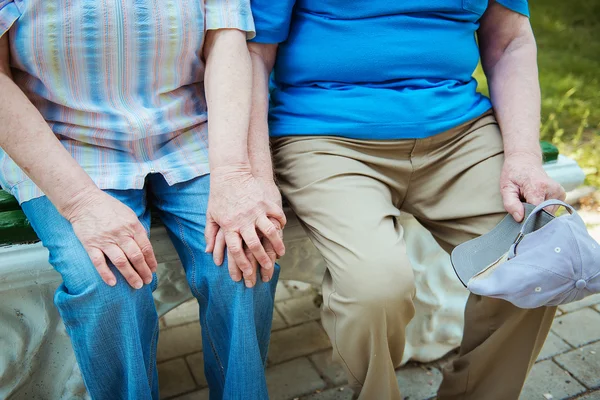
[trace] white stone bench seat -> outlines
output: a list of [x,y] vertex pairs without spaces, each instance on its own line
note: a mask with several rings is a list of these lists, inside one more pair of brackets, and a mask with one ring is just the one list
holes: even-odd
[[[0,247],[0,372],[0,399],[73,399],[86,398],[86,393],[77,369],[70,343],[53,303],[53,294],[61,279],[48,263],[48,253],[40,243]],[[437,359],[458,346],[462,337],[463,313],[467,292],[455,276],[447,254],[439,247],[433,238],[412,216],[405,214],[400,217],[405,230],[408,253],[414,267],[417,290],[415,302],[416,314],[407,331],[405,360],[430,361]],[[151,238],[159,264],[158,272],[159,284],[154,296],[159,315],[163,315],[191,297],[178,257],[163,227],[154,227],[151,232]],[[287,255],[280,261],[282,272],[280,279],[302,281],[320,285],[326,266],[316,249],[308,239],[298,221],[290,211],[286,209],[289,223],[285,233]],[[569,191],[583,183],[583,173],[575,162],[560,155],[557,162],[545,165],[547,171]]]

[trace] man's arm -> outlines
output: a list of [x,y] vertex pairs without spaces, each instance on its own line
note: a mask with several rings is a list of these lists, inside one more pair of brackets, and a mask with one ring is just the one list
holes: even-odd
[[256,36],[248,46],[252,61],[253,76],[252,103],[249,138],[249,152],[253,174],[259,179],[270,184],[273,182],[273,173],[268,138],[268,121],[269,77],[273,69],[276,59],[278,44],[286,41],[289,35],[293,12],[296,0],[252,0],[252,11],[256,28]]
[[[269,110],[269,78],[274,66],[277,50],[277,44],[270,44],[248,43],[252,64],[253,75],[252,96],[252,102],[248,143],[250,161],[253,175],[260,181],[268,197],[282,207],[282,198],[275,181],[269,142],[268,114]],[[274,264],[278,255],[269,240],[263,240],[264,248]],[[260,273],[264,281],[270,280],[274,270],[267,270],[263,268]],[[280,236],[283,236],[283,227],[274,219],[270,220],[279,230]]]
[[273,44],[249,43],[248,46],[251,58],[253,75],[252,94],[252,102],[248,143],[250,161],[253,175],[262,181],[269,184],[273,183],[274,179],[269,142],[268,112],[269,110],[269,77],[274,66],[278,46]]
[[284,254],[284,245],[277,228],[269,218],[275,219],[281,226],[285,225],[285,218],[281,206],[267,197],[261,184],[253,175],[250,161],[248,136],[250,120],[250,108],[252,81],[251,61],[246,42],[246,33],[235,29],[221,29],[207,31],[204,53],[206,60],[205,85],[209,116],[208,122],[209,138],[209,154],[211,169],[211,190],[206,231],[207,251],[213,251],[219,230],[223,230],[223,237],[228,249],[236,264],[243,273],[247,286],[254,286],[253,268],[244,251],[244,242],[261,266],[270,270],[275,266],[266,252],[257,232],[258,230],[269,239],[278,255]]
[[482,18],[478,36],[483,68],[488,80],[492,102],[504,141],[505,161],[501,182],[501,187],[505,208],[519,222],[525,214],[521,199],[533,204],[538,204],[548,198],[564,198],[564,191],[560,185],[550,179],[542,167],[542,157],[539,141],[540,117],[540,93],[537,64],[537,51],[534,36],[528,18],[509,9],[494,1],[490,1],[488,9]]
[[152,281],[152,272],[156,270],[157,264],[144,228],[133,211],[99,189],[58,140],[42,116],[12,79],[9,64],[10,56],[9,52],[8,35],[4,34],[0,39],[0,146],[44,192],[57,209],[73,226],[74,231],[89,255],[100,275],[106,283],[112,286],[116,284],[116,278],[107,265],[105,256],[109,257],[131,286],[138,289]]

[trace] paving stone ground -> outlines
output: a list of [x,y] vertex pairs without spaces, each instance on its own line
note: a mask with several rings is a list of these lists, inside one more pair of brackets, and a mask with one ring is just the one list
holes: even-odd
[[[279,284],[267,372],[267,381],[271,400],[351,400],[353,395],[340,366],[331,361],[331,346],[319,320],[319,312],[314,302],[315,291],[304,284],[296,282],[283,282]],[[600,296],[592,296],[581,302],[562,307],[557,315],[550,334],[535,365],[532,370],[519,400],[600,400]],[[168,313],[161,321],[161,330],[158,352],[161,398],[171,400],[208,400],[207,382],[204,376],[197,304],[193,300]],[[404,397],[412,400],[429,400],[434,398],[442,377],[441,368],[452,356],[429,364],[410,363],[396,372]]]
[[[316,292],[311,286],[300,282],[280,282],[277,290],[271,342],[266,376],[271,400],[352,400],[353,392],[348,386],[342,368],[331,360],[332,348],[320,322],[319,310],[314,301]],[[600,400],[600,294],[579,302],[560,307],[548,338],[529,376],[519,400]],[[203,368],[203,357],[198,320],[198,307],[196,301],[190,301],[170,312],[161,319],[161,331],[157,355],[161,398],[167,400],[209,400],[209,395]],[[414,400],[433,400],[442,378],[441,369],[454,355],[450,354],[442,359],[430,364],[410,363],[397,371],[397,378],[405,399]],[[595,239],[600,241],[600,212],[589,215],[580,212]]]

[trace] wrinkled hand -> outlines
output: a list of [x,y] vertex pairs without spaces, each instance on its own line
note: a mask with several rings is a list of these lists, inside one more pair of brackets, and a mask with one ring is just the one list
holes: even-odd
[[285,249],[280,231],[287,221],[282,209],[278,190],[279,202],[267,193],[264,187],[251,173],[249,168],[237,167],[238,168],[218,169],[211,171],[211,188],[205,233],[207,245],[206,252],[212,252],[216,265],[223,263],[224,247],[227,246],[230,276],[238,282],[243,274],[246,286],[252,287],[256,280],[256,267],[252,264],[259,263],[267,278],[271,276],[276,256],[283,256]]
[[[230,276],[236,283],[244,279],[246,287],[252,287],[256,284],[258,264],[252,253],[247,246],[244,246],[244,251],[250,262],[251,269],[244,271],[240,269],[231,253],[227,249],[228,267]],[[226,249],[223,230],[219,229],[213,254],[213,259],[216,265],[221,266],[224,260],[224,256]],[[274,249],[273,245],[264,235],[261,240],[264,248],[272,263],[274,265],[278,257],[277,253]],[[261,267],[261,277],[264,283],[271,280],[274,272],[274,268],[269,268]],[[280,237],[283,237],[283,231],[278,220],[273,218],[269,218],[272,223],[278,228]]]
[[[268,198],[274,202],[282,209],[283,209],[281,193],[278,187],[272,179],[268,179],[267,181],[263,181],[263,187]],[[274,247],[273,243],[265,237],[262,238],[263,245],[273,264],[274,264],[279,256]],[[271,280],[274,270],[266,270],[261,267],[261,276],[263,281],[267,282]],[[276,226],[279,237],[283,240],[283,230],[284,226],[279,223],[276,219],[270,218],[271,222]]]
[[116,278],[107,264],[107,258],[112,262],[132,288],[139,289],[145,284],[150,284],[152,280],[152,273],[156,271],[157,263],[153,250],[146,231],[133,211],[128,207],[111,196],[98,189],[87,193],[76,199],[65,212],[65,216],[72,225],[74,231],[104,282],[111,286],[116,285]]
[[[508,155],[505,160],[501,177],[501,192],[505,208],[513,217],[518,222],[522,221],[524,214],[523,200],[535,206],[548,199],[554,199],[565,200],[566,194],[561,185],[556,182],[549,177],[543,168],[541,158],[535,154],[521,153]],[[549,211],[553,212],[555,208]]]

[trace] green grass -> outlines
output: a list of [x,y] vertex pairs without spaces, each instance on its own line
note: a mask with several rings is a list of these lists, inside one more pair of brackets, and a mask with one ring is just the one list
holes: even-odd
[[[538,45],[538,56],[542,97],[542,139],[550,141],[559,147],[561,153],[576,159],[586,173],[586,183],[600,187],[600,0],[544,0],[530,2],[532,24]],[[475,74],[481,85],[481,90],[487,93],[487,86],[482,72],[479,68]]]

